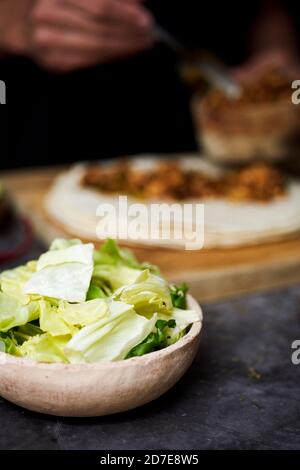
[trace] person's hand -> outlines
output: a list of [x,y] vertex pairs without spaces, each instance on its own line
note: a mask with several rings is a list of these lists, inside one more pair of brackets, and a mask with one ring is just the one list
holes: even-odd
[[60,71],[68,71],[124,57],[146,49],[152,45],[151,31],[152,19],[139,0],[38,0],[31,14],[31,33],[29,38],[32,51],[35,57],[42,65]]
[[232,74],[235,79],[240,82],[250,82],[254,81],[266,71],[269,69],[282,69],[291,79],[299,77],[300,71],[300,62],[295,55],[279,49],[275,49],[259,53],[240,66],[233,69]]
[[[153,42],[151,32],[152,18],[142,4],[142,0],[34,0],[21,0],[22,4],[27,3],[27,12],[19,16],[14,29],[19,31],[19,52],[30,56],[43,66],[61,72],[65,72],[128,56],[151,47]],[[17,10],[17,4],[20,0],[15,0]]]

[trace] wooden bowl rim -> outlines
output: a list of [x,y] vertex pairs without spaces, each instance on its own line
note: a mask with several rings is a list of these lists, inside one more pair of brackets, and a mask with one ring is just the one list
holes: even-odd
[[201,332],[203,323],[202,310],[198,302],[189,294],[187,298],[188,307],[200,313],[201,317],[199,321],[193,323],[188,333],[175,343],[161,350],[150,353],[143,356],[130,358],[126,360],[112,361],[106,361],[95,363],[80,363],[76,364],[54,363],[42,363],[26,358],[14,356],[6,353],[0,352],[0,367],[2,364],[11,365],[15,365],[25,367],[34,368],[45,371],[50,370],[56,370],[61,371],[63,370],[75,372],[87,370],[108,369],[112,369],[129,367],[135,365],[140,365],[145,364],[151,361],[157,361],[170,355],[175,351],[182,348],[186,345],[194,340]]

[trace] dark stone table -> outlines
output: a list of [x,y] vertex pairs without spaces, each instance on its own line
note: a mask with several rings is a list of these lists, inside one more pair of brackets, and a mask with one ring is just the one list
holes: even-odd
[[[104,450],[163,449],[300,449],[300,367],[291,363],[291,343],[296,339],[300,339],[300,285],[268,293],[258,294],[204,306],[205,320],[202,339],[198,354],[190,370],[172,390],[156,401],[133,411],[109,417],[90,419],[63,419],[35,414],[10,404],[4,400],[0,400],[0,449],[91,449]],[[42,249],[36,242],[27,258],[37,256]]]

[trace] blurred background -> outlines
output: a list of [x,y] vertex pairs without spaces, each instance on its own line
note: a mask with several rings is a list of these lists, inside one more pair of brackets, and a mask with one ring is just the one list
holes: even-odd
[[[299,32],[299,5],[293,1],[203,2],[196,0],[123,0],[143,12],[150,12],[137,40],[140,45],[116,54],[105,54],[105,46],[100,51],[81,47],[80,42],[69,49],[62,45],[60,61],[54,59],[55,48],[59,48],[68,35],[68,22],[61,21],[59,14],[62,3],[65,12],[69,7],[70,19],[78,15],[78,26],[82,17],[86,20],[84,27],[89,28],[87,20],[91,19],[94,28],[103,23],[117,24],[124,19],[113,15],[107,4],[111,2],[117,6],[117,0],[105,0],[105,15],[99,14],[98,7],[104,0],[50,1],[16,0],[12,9],[13,0],[1,0],[0,15],[0,79],[6,81],[8,106],[1,106],[1,169],[19,167],[63,163],[89,159],[97,159],[146,152],[182,152],[197,150],[197,144],[190,106],[193,89],[182,77],[178,69],[178,56],[166,46],[150,38],[154,23],[160,24],[188,48],[209,52],[228,66],[232,75],[238,80],[252,80],[262,69],[279,65],[295,79],[300,78],[300,57],[298,53]],[[76,57],[75,47],[86,53],[84,61]],[[68,53],[74,54],[74,63],[68,63]]]

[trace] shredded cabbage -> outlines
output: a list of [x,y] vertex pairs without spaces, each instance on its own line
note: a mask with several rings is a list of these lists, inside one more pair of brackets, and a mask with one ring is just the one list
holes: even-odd
[[186,309],[186,286],[170,286],[155,266],[139,263],[131,252],[120,249],[114,241],[109,238],[97,251],[91,243],[85,244],[78,240],[57,239],[52,244],[49,250],[37,260],[11,270],[4,271],[0,276],[0,351],[17,356],[21,356],[40,362],[84,363],[121,360],[150,353],[174,343],[185,334],[191,324],[202,319],[196,311]]

